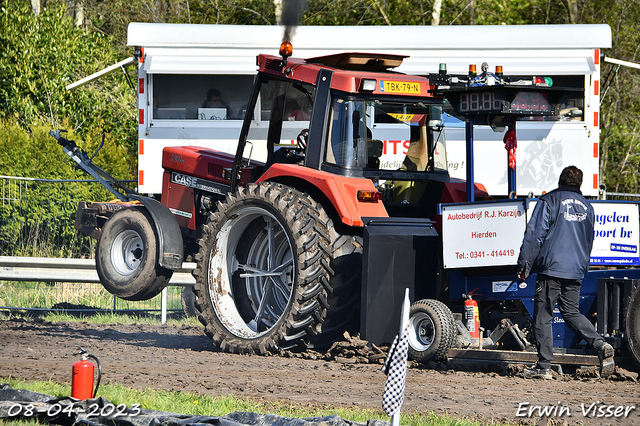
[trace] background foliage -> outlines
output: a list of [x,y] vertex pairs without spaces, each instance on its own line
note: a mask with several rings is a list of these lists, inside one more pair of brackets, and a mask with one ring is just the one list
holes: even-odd
[[[75,214],[78,200],[108,201],[115,197],[98,183],[30,181],[7,179],[2,178],[0,192],[0,255],[58,257],[92,256],[95,242],[74,229]],[[0,168],[6,176],[45,177],[49,179],[84,179],[89,177],[75,168],[72,162],[48,133],[50,126],[31,124],[28,131],[16,124],[0,120]],[[130,165],[126,149],[112,142],[106,142],[95,161],[122,178],[129,174]],[[85,140],[79,143],[91,156],[100,143],[101,137],[95,129],[87,129]],[[72,133],[66,137],[73,140],[76,136]],[[61,127],[70,128],[66,120]]]
[[[606,55],[620,59],[637,62],[640,45],[640,2],[633,0],[484,0],[129,0],[0,0],[0,119],[0,133],[6,133],[4,140],[9,142],[18,128],[23,129],[27,138],[34,138],[32,128],[37,125],[49,128],[67,127],[93,147],[102,132],[106,133],[107,145],[125,150],[101,156],[105,168],[119,177],[135,178],[136,148],[135,96],[122,73],[115,73],[72,91],[65,91],[65,85],[131,55],[131,48],[126,46],[127,25],[131,22],[157,22],[262,25],[278,24],[277,12],[288,5],[304,8],[301,25],[429,25],[437,21],[441,25],[496,24],[544,24],[607,23],[613,30],[613,48],[606,51]],[[612,65],[602,65],[603,87],[601,150],[601,179],[610,191],[639,193],[640,85],[638,70],[622,68],[616,73]],[[37,177],[59,176],[62,172],[57,154],[48,155],[59,148],[52,146],[38,146],[32,140],[33,149],[24,151],[16,165],[0,159],[0,173]],[[125,156],[127,168],[115,164],[121,155]],[[134,78],[135,70],[130,66],[129,75]]]
[[[36,17],[27,2],[4,2],[0,10],[0,116],[3,120],[0,131],[12,134],[18,131],[12,126],[17,125],[29,134],[32,149],[21,149],[18,163],[26,166],[31,163],[52,162],[48,165],[39,164],[35,170],[28,167],[22,170],[9,166],[10,162],[0,160],[0,174],[42,178],[59,177],[62,172],[59,160],[60,149],[51,137],[54,147],[42,140],[31,130],[36,126],[44,126],[50,129],[64,127],[79,134],[84,139],[95,139],[95,133],[105,132],[109,136],[107,146],[116,142],[127,150],[126,155],[132,160],[136,151],[135,98],[133,91],[121,74],[99,79],[80,89],[69,91],[65,90],[66,85],[122,59],[115,47],[117,43],[112,37],[99,31],[88,31],[75,25],[64,4],[54,4],[42,10]],[[131,177],[135,175],[135,165],[128,161],[129,167],[119,177]],[[11,142],[6,136],[1,138],[10,146]]]

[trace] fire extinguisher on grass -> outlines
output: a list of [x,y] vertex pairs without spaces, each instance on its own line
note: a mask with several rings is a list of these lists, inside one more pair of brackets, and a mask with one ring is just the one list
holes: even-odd
[[[97,357],[88,353],[85,349],[77,345],[76,345],[80,351],[77,355],[82,355],[82,360],[75,362],[72,369],[72,397],[81,400],[90,399],[95,397],[99,386],[102,373],[101,365]],[[92,358],[96,363],[98,367],[98,375],[96,383],[95,390],[93,389],[94,375],[94,365],[88,361],[88,358]]]
[[464,323],[470,334],[472,338],[480,338],[479,321],[479,309],[477,301],[472,299],[471,295],[466,294],[462,296],[465,297],[464,306]]

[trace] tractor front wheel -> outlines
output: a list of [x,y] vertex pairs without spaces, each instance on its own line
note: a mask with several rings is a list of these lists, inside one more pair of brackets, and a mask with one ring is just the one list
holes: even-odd
[[137,301],[150,299],[160,293],[167,284],[172,275],[172,271],[158,265],[158,249],[157,238],[149,215],[145,210],[138,208],[127,208],[117,212],[105,223],[96,250],[96,269],[102,284],[109,293],[126,300]]

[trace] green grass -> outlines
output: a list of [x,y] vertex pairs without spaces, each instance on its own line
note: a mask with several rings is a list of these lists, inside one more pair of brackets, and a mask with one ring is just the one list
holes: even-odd
[[[108,325],[127,324],[159,325],[161,320],[161,313],[126,314],[114,312],[86,313],[46,312],[42,313],[38,313],[23,311],[13,311],[7,315],[0,315],[0,321],[15,318],[30,320],[37,318],[46,321],[54,323],[63,322],[88,322],[96,324],[104,324]],[[202,326],[197,317],[186,317],[181,313],[176,314],[168,314],[166,324],[179,326],[184,325]]]
[[[139,324],[158,325],[160,321],[160,313],[140,315],[132,314],[121,314],[113,312],[108,312],[86,315],[79,315],[75,314],[50,312],[40,316],[43,320],[51,322],[70,322],[85,321],[97,324]],[[168,315],[166,325],[187,325],[202,326],[197,317],[185,317],[181,314],[177,315]]]
[[[344,419],[364,423],[371,419],[378,419],[390,422],[390,418],[381,411],[353,408],[321,408],[281,402],[266,402],[255,399],[241,399],[234,396],[215,397],[185,392],[172,392],[147,389],[143,391],[125,387],[119,384],[107,384],[99,386],[98,395],[105,398],[115,405],[122,404],[129,406],[139,403],[141,408],[193,415],[221,416],[238,411],[275,414],[286,417],[303,418],[337,415]],[[479,422],[428,413],[414,413],[402,413],[400,424],[414,426],[480,426]],[[0,378],[0,383],[7,383],[15,389],[24,389],[59,397],[69,396],[71,392],[70,385],[62,385],[52,382],[32,381],[28,382],[9,378]],[[4,425],[9,424],[22,426],[39,424],[32,421],[0,421]]]
[[[234,396],[214,397],[186,392],[172,392],[148,389],[142,391],[125,387],[119,384],[104,384],[100,386],[98,394],[116,405],[121,404],[127,405],[140,404],[141,408],[179,413],[183,414],[221,416],[237,411],[245,411],[257,413],[269,413],[287,417],[303,418],[308,417],[322,417],[336,414],[343,419],[365,423],[370,419],[378,419],[390,422],[390,418],[382,411],[353,408],[333,408],[309,406],[282,402],[268,402],[256,399],[241,399]],[[59,313],[48,313],[38,316],[46,321],[57,322],[89,321],[100,324],[158,324],[159,319],[147,315],[141,316],[112,313],[102,313],[85,317]],[[481,426],[480,422],[429,413],[405,412],[401,414],[401,424],[413,426]],[[7,383],[16,389],[25,389],[59,397],[71,395],[70,385],[62,385],[52,382],[30,382],[0,377],[0,383]],[[179,317],[167,320],[167,324],[181,325],[185,324],[201,326],[197,318]],[[0,424],[22,426],[39,424],[33,421],[4,421],[0,420]]]
[[[62,283],[6,281],[0,281],[0,306],[24,308],[30,308],[51,309],[60,304],[76,305],[85,308],[94,308],[100,310],[109,310],[114,309],[114,297],[106,291],[101,284],[91,283]],[[120,299],[115,299],[115,310],[159,310],[161,306],[161,296],[159,295],[149,300],[132,302]],[[168,286],[167,291],[167,310],[182,310],[181,295],[182,288],[178,286]]]

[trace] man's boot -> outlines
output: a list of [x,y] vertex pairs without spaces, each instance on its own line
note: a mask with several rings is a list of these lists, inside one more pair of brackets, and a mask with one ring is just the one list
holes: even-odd
[[609,344],[605,342],[595,348],[600,361],[600,376],[604,378],[609,376],[615,371],[614,352],[615,354],[614,348]]

